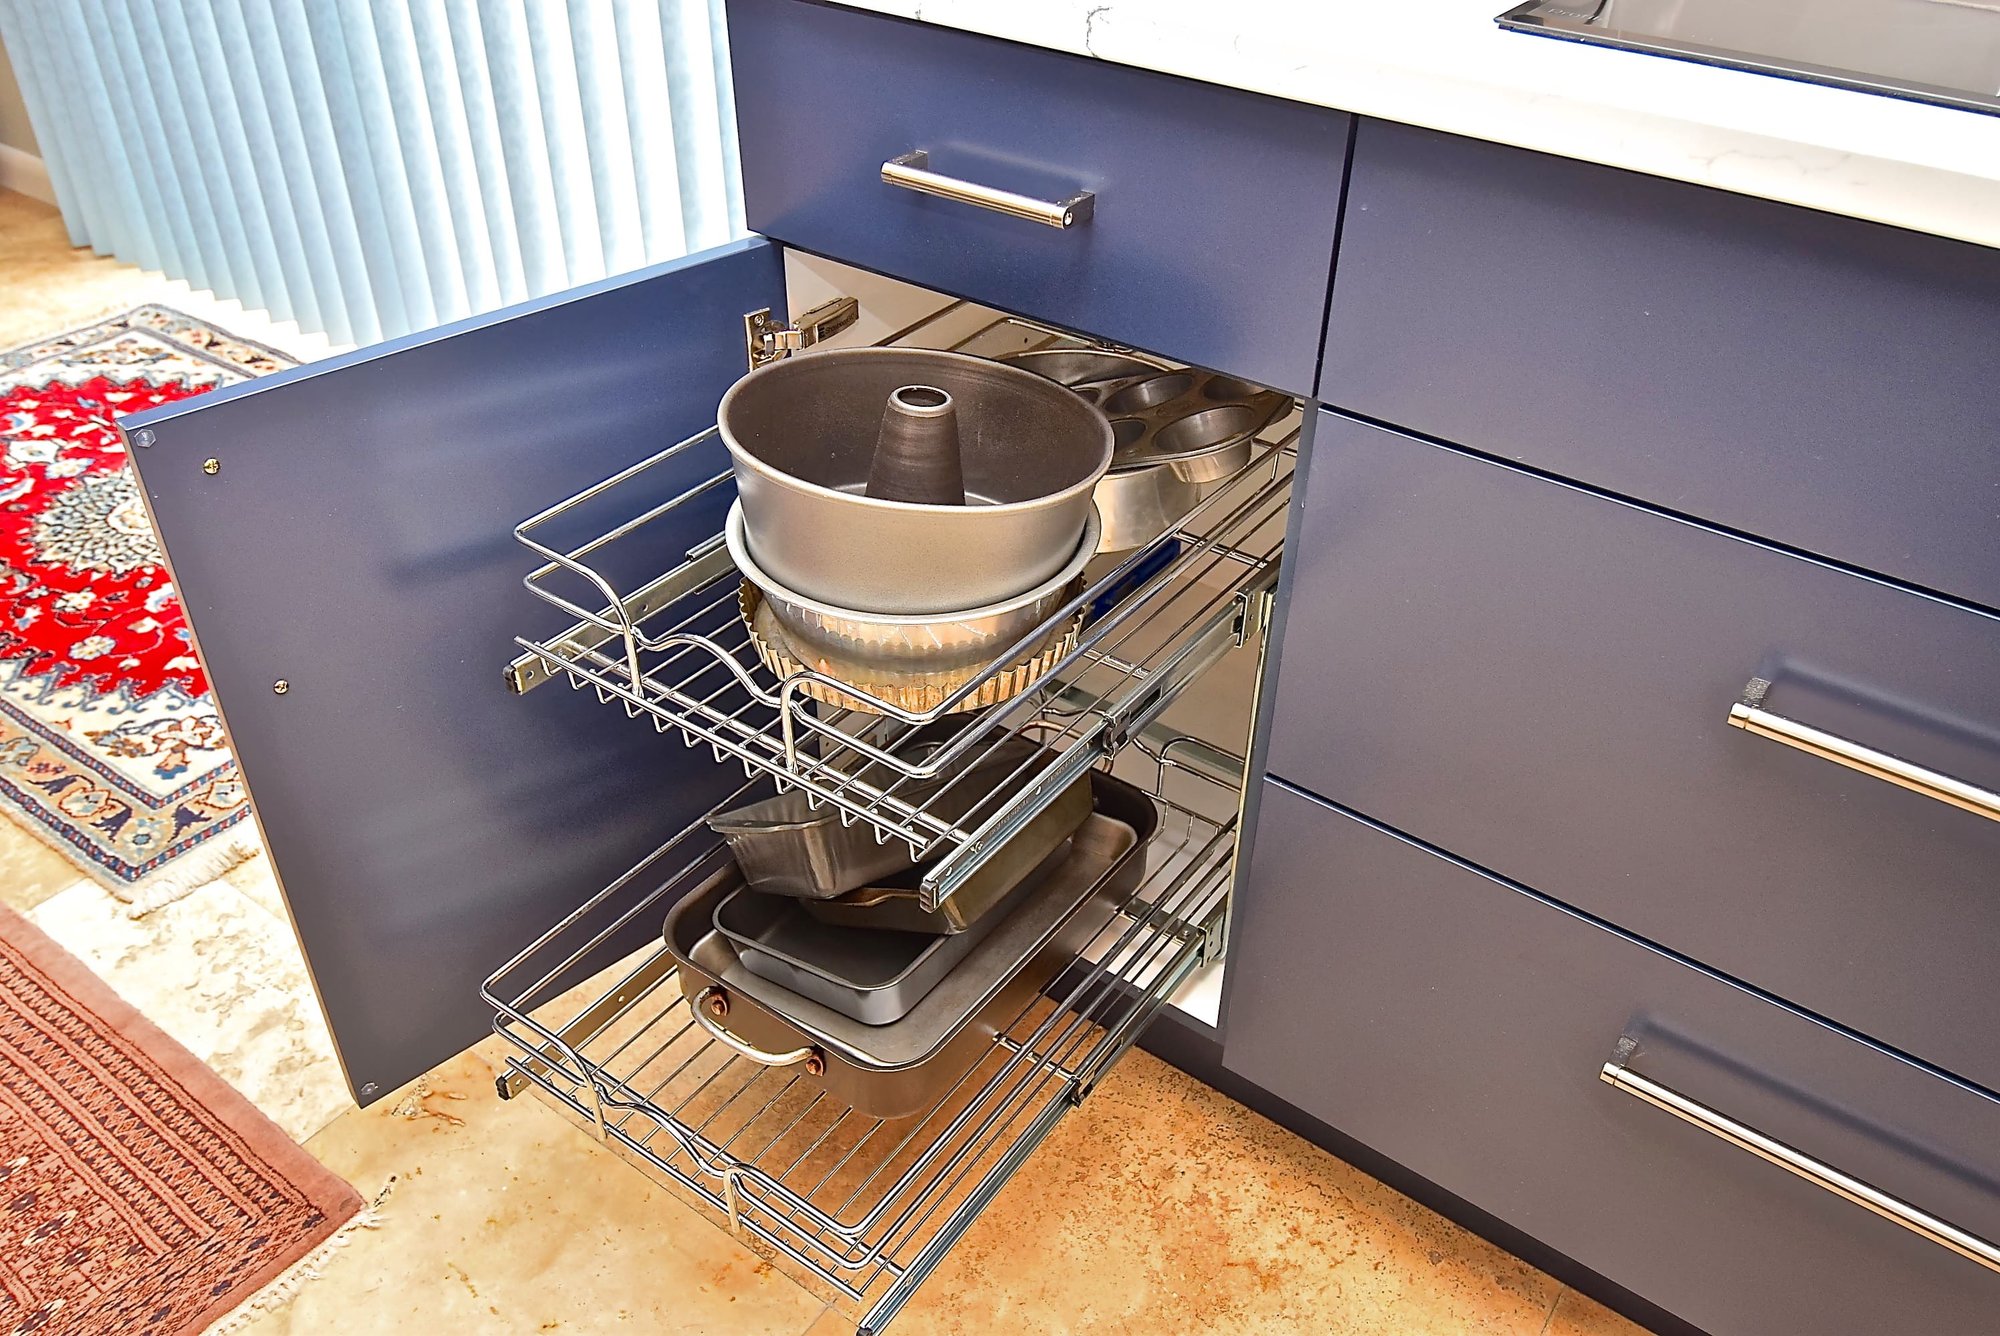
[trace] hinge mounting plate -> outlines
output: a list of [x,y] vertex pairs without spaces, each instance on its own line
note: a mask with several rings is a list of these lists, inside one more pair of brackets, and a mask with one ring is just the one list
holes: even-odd
[[794,323],[787,324],[774,317],[770,307],[747,313],[744,318],[746,356],[749,368],[753,370],[815,344],[852,326],[859,318],[859,302],[851,297],[839,296],[803,312]]

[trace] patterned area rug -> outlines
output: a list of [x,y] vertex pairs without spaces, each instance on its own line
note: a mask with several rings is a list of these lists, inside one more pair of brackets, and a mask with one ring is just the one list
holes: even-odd
[[244,791],[192,646],[183,613],[161,558],[113,418],[293,365],[291,358],[164,307],[149,306],[0,355],[0,809],[50,842],[116,894],[142,909],[186,892],[254,852]]
[[22,1336],[191,1336],[270,1285],[297,1276],[301,1259],[338,1241],[344,1223],[363,1221],[361,1199],[236,1093],[18,915],[0,907],[0,1332]]

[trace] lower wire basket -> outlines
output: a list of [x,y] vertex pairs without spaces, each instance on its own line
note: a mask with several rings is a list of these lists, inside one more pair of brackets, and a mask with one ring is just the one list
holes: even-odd
[[[860,1333],[880,1332],[1046,1134],[1130,1046],[1175,989],[1218,950],[1235,853],[1236,817],[1216,819],[1154,787],[1162,818],[1143,876],[1091,951],[1006,1021],[982,1061],[926,1109],[894,1121],[868,1117],[831,1098],[791,1068],[769,1068],[736,1054],[696,1023],[681,995],[672,957],[656,937],[666,910],[684,889],[712,872],[723,854],[705,828],[692,826],[561,922],[488,980],[484,995],[496,1010],[496,1031],[514,1045],[498,1083],[503,1097],[533,1089],[638,1167],[712,1207],[738,1233],[853,1315]],[[1225,804],[1234,813],[1234,794],[1215,779]]]

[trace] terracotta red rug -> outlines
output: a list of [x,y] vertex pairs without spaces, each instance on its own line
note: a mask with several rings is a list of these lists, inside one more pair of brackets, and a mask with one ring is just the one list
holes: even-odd
[[192,1336],[276,1279],[360,1212],[362,1200],[227,1085],[20,916],[0,906],[0,1336]]
[[159,903],[215,877],[252,851],[244,792],[191,644],[185,617],[160,555],[114,419],[295,364],[291,358],[165,307],[148,306],[0,354],[0,808],[65,853],[123,900]]

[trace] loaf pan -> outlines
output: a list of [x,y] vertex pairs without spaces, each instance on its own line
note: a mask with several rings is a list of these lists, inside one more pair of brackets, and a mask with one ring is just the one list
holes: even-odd
[[765,893],[810,898],[836,896],[908,868],[913,862],[908,844],[892,839],[878,839],[872,827],[861,821],[843,824],[839,812],[831,806],[812,807],[803,791],[791,790],[769,799],[708,817],[708,826],[725,838],[747,884]]
[[[914,866],[909,846],[897,838],[878,839],[870,823],[856,818],[845,825],[832,805],[812,806],[803,790],[790,790],[774,798],[710,816],[708,826],[724,836],[747,884],[764,893],[820,901],[881,882]],[[885,789],[908,804],[955,822],[980,809],[1000,786],[1027,782],[1053,759],[1053,754],[1024,738],[1008,737],[977,752],[975,758],[927,779],[906,779],[874,764],[863,768],[860,779]],[[989,880],[979,889],[988,906],[1073,830],[1089,811],[1089,794],[1081,781],[1051,804],[1056,815],[1028,827],[1032,857],[1016,860],[1006,881]],[[911,766],[921,766],[954,738],[958,725],[928,725],[897,746],[899,756]],[[977,899],[961,905],[962,921],[968,923],[977,916]]]
[[1070,842],[1069,855],[903,1019],[881,1027],[866,1025],[750,974],[710,920],[719,898],[743,883],[735,868],[725,868],[684,897],[666,917],[664,940],[697,1021],[722,1045],[764,1066],[797,1068],[802,1078],[865,1115],[885,1119],[911,1116],[927,1109],[984,1057],[997,1034],[1016,1019],[1040,990],[1076,958],[1135,890],[1144,868],[1143,848],[1158,828],[1158,810],[1142,791],[1101,773],[1091,776],[1095,810]]
[[1032,876],[1093,812],[1093,794],[1089,775],[1080,776],[1020,830],[934,911],[923,908],[921,885],[926,866],[918,866],[876,884],[829,899],[809,901],[802,906],[809,915],[822,923],[846,927],[883,929],[906,934],[965,934],[983,923],[1016,886]]
[[733,946],[743,967],[758,977],[871,1026],[888,1024],[904,1018],[1068,853],[1068,840],[1031,877],[1017,878],[999,904],[966,931],[944,936],[824,923],[804,911],[806,902],[739,889],[721,898],[713,912],[713,925]]

